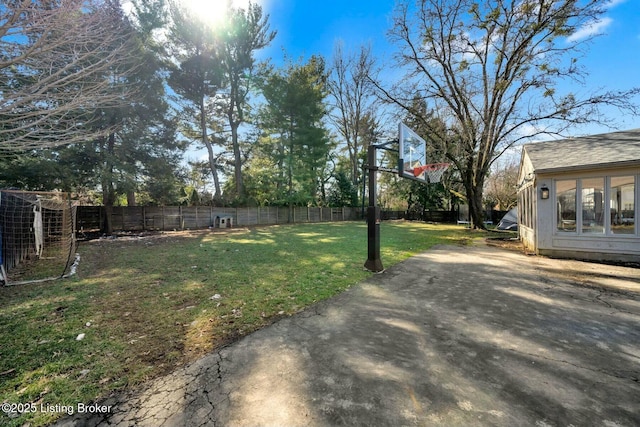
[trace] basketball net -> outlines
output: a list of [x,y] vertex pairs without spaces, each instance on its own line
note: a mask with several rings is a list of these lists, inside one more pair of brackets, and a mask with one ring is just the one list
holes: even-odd
[[439,183],[444,173],[449,167],[451,163],[433,163],[429,164],[413,168],[413,174],[417,177],[423,174],[427,175],[429,183]]

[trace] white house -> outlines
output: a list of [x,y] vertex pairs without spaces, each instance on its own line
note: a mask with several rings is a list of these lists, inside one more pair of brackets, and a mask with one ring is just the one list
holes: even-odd
[[538,254],[557,257],[609,261],[623,261],[640,262],[640,228],[638,224],[640,192],[640,129],[528,144],[523,147],[518,180],[518,227],[521,240],[527,248]]

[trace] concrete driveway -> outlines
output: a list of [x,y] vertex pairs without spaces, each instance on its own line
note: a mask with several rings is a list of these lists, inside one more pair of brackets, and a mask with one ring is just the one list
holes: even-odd
[[118,396],[100,403],[113,406],[107,415],[77,416],[61,421],[58,425],[175,426],[402,426],[640,426],[640,270],[534,257],[484,245],[439,247],[386,270],[337,297],[255,333],[127,396]]

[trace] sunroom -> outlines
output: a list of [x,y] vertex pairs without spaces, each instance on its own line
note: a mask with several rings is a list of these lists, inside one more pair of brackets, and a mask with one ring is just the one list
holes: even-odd
[[640,198],[640,129],[561,140],[528,144],[523,147],[518,184],[519,222],[518,227],[521,240],[527,248],[538,254],[556,257],[606,261],[640,262],[640,228],[637,221],[639,210],[637,202]]

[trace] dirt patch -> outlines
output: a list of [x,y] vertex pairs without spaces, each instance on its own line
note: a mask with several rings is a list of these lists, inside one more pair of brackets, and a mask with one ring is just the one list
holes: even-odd
[[612,291],[621,293],[640,292],[640,273],[635,269],[640,269],[640,263],[617,262],[565,259],[554,259],[543,256],[538,256],[531,252],[526,250],[523,244],[516,238],[502,238],[490,237],[485,240],[487,245],[500,248],[514,252],[535,256],[537,268],[551,281],[562,280],[577,286],[588,287],[604,291]]
[[110,236],[97,232],[92,232],[82,233],[78,237],[78,241],[91,241],[110,242],[117,241],[121,242],[126,241],[151,240],[174,238],[192,238],[210,234],[223,235],[240,233],[250,231],[250,229],[245,227],[229,228],[224,229],[216,228],[193,230],[169,231],[153,231],[131,232],[117,232]]
[[510,237],[489,237],[485,240],[488,246],[498,247],[509,250],[530,255],[532,253],[527,252],[522,242],[518,238]]

